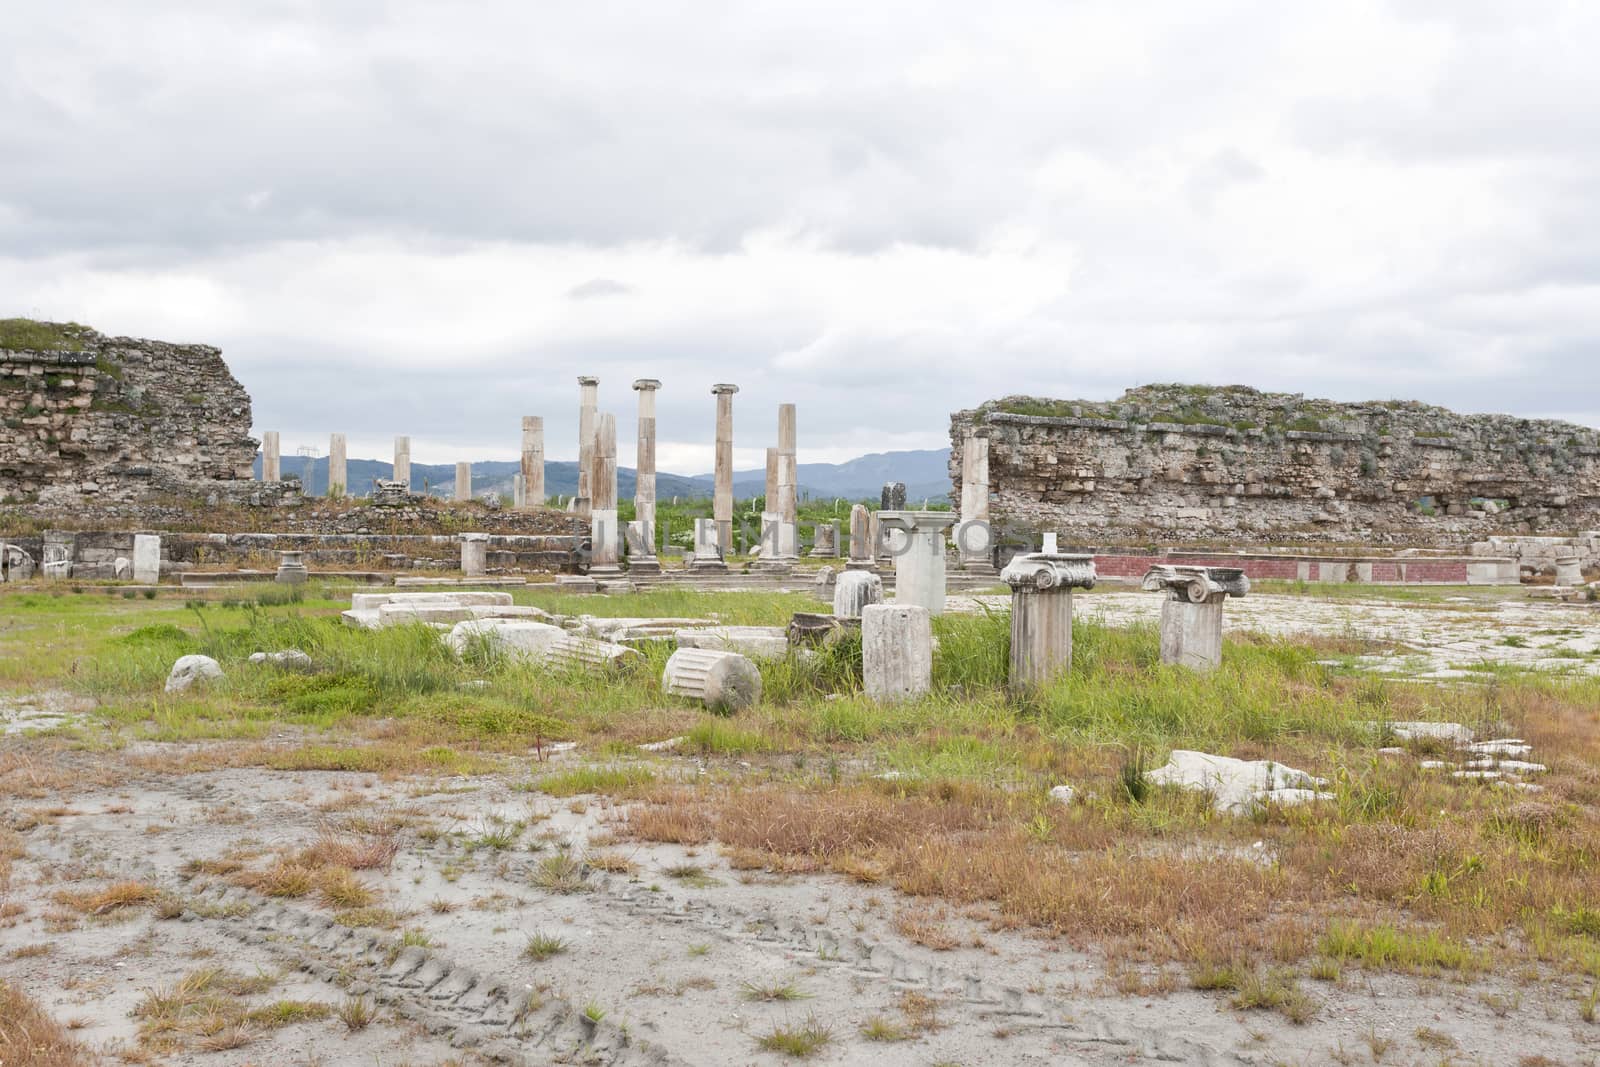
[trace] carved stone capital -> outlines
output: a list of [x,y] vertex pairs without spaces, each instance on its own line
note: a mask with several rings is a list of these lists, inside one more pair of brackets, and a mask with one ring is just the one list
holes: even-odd
[[1250,587],[1249,579],[1241,569],[1160,564],[1151,567],[1142,581],[1142,588],[1147,591],[1165,592],[1169,599],[1199,604],[1224,596],[1241,597],[1248,594]]
[[1013,558],[998,576],[1015,592],[1069,591],[1073,588],[1092,589],[1097,579],[1093,555],[1083,554],[1040,553],[1020,554]]

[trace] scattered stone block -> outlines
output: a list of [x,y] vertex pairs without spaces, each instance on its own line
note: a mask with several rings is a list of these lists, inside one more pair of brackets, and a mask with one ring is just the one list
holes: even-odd
[[487,573],[487,562],[488,535],[484,533],[465,533],[460,535],[461,553],[461,570],[466,577],[480,577]]
[[1268,804],[1292,804],[1334,799],[1334,793],[1319,791],[1326,781],[1270,760],[1248,761],[1190,750],[1174,750],[1167,765],[1148,773],[1145,778],[1150,784],[1171,786],[1210,793],[1215,811],[1226,814],[1249,814]]
[[931,686],[932,652],[931,613],[923,605],[898,604],[868,604],[862,611],[863,671],[864,690],[874,699],[888,702],[912,699],[926,693]]
[[205,655],[186,655],[176,660],[170,672],[164,688],[166,693],[185,692],[196,685],[224,678],[224,673],[216,660]]
[[310,656],[300,649],[288,649],[270,653],[257,651],[248,657],[248,661],[253,664],[270,664],[287,669],[306,671],[312,670],[314,664]]
[[132,573],[134,581],[143,584],[157,584],[160,579],[160,563],[161,539],[158,535],[148,534],[136,534],[133,539]]
[[754,658],[765,659],[782,659],[789,653],[789,641],[785,628],[753,626],[720,626],[716,627],[678,630],[674,635],[680,648],[695,648],[737,652]]
[[663,673],[663,689],[668,693],[702,701],[709,710],[722,714],[736,713],[759,702],[762,690],[761,673],[749,658],[739,653],[706,648],[680,647],[669,659]]

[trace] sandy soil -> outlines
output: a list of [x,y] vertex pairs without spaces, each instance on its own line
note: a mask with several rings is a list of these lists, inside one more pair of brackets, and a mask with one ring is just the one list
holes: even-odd
[[[17,805],[5,815],[24,843],[8,898],[24,909],[0,925],[0,969],[97,1049],[133,1047],[139,1021],[130,1014],[144,994],[206,964],[278,977],[251,1002],[291,997],[335,1003],[359,993],[381,1004],[379,1021],[353,1034],[336,1018],[262,1030],[238,1050],[173,1052],[157,1062],[208,1064],[374,1064],[503,1061],[518,1063],[729,1064],[785,1062],[756,1043],[776,1026],[817,1020],[832,1037],[809,1062],[832,1064],[1184,1064],[1369,1063],[1387,1040],[1383,1063],[1512,1063],[1536,1054],[1560,1064],[1596,1061],[1600,1030],[1577,1021],[1572,988],[1493,975],[1471,985],[1349,972],[1340,984],[1306,982],[1321,1008],[1306,1026],[1271,1012],[1234,1012],[1224,996],[1182,990],[1162,995],[1118,994],[1102,960],[1058,941],[994,927],[983,916],[835,878],[734,871],[711,849],[604,844],[638,866],[632,874],[586,869],[580,891],[562,894],[535,887],[533,874],[544,858],[610,838],[628,810],[591,797],[568,801],[519,790],[511,779],[386,779],[358,773],[179,772],[140,769],[138,747],[93,759],[122,775],[112,786],[62,789]],[[396,820],[402,847],[390,870],[362,873],[430,944],[402,948],[398,931],[336,926],[328,909],[308,900],[270,900],[214,877],[185,875],[186,862],[307,845],[324,829],[356,818]],[[121,878],[150,882],[183,899],[182,916],[164,920],[142,907],[51,929],[55,891],[98,887]],[[937,921],[962,947],[936,952],[897,933],[896,918],[907,914]],[[469,848],[497,820],[529,820],[512,849]],[[567,950],[539,963],[523,957],[527,936],[538,931],[562,937]],[[905,1028],[906,1041],[868,1041],[860,1030],[874,1015]],[[791,985],[803,998],[759,1003],[745,997],[745,985]],[[672,876],[685,863],[704,868],[705,880]],[[17,956],[16,948],[51,945],[48,954]]]

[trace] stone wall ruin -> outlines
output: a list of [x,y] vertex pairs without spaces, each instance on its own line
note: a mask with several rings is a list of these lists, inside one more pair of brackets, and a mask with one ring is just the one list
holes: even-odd
[[1464,415],[1416,402],[1395,401],[1346,404],[1238,387],[1154,385],[1130,390],[1116,401],[1096,402],[1009,397],[951,416],[951,476],[960,500],[965,446],[974,437],[987,439],[991,520],[1002,537],[1034,543],[1042,531],[1056,531],[1071,544],[1323,544],[1461,545],[1497,533],[1567,532],[1600,526],[1600,431],[1564,422],[1497,415]]
[[104,336],[87,327],[0,319],[0,502],[60,507],[89,502],[127,502],[164,494],[238,497],[262,491],[251,479],[256,443],[250,436],[251,400],[214,347]]

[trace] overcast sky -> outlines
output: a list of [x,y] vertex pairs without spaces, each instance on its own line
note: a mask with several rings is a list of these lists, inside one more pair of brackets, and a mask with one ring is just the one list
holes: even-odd
[[354,456],[388,458],[393,433],[411,433],[418,462],[514,457],[523,413],[545,416],[550,459],[576,458],[577,374],[600,376],[602,409],[617,412],[623,466],[631,465],[636,376],[660,378],[661,468],[688,474],[711,469],[712,382],[735,381],[738,464],[758,467],[782,401],[798,403],[802,462],[946,444],[949,412],[1009,393],[1102,399],[1149,380],[1236,383],[1343,399],[1418,398],[1463,409],[1600,421],[1600,4],[1487,0],[1109,3],[842,2],[653,4],[324,0],[52,2],[6,5],[0,50],[0,313],[82,321],[106,332],[217,344],[254,398],[256,429],[281,429],[286,453],[345,430]]

